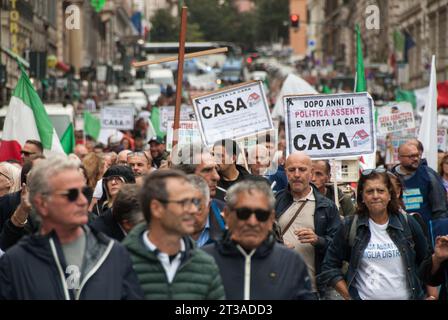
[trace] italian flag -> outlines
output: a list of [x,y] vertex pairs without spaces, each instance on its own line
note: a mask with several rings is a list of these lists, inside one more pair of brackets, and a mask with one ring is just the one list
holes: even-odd
[[0,148],[0,161],[4,161],[14,159],[21,160],[21,156],[20,151],[26,140],[32,139],[40,141],[43,145],[45,154],[48,155],[52,153],[65,153],[54,128],[50,120],[42,102],[39,97],[22,66],[21,66],[21,75],[11,98],[8,111],[5,120]]

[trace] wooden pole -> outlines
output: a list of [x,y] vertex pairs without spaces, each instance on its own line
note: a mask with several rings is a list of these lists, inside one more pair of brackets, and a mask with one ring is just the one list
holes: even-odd
[[173,149],[177,144],[178,142],[178,138],[180,123],[180,113],[182,93],[183,71],[184,63],[185,43],[187,28],[187,7],[183,6],[181,13],[181,19],[179,39],[178,67],[176,93],[175,110],[173,131],[173,141],[172,145]]
[[[192,53],[186,54],[184,55],[184,59],[189,59],[202,56],[216,54],[220,53],[224,53],[228,51],[228,47],[221,47],[223,48],[218,48],[206,50],[199,51]],[[154,64],[158,64],[168,62],[175,61],[179,60],[177,56],[173,56],[171,57],[160,58],[155,60],[150,60],[135,62],[134,61],[132,65],[137,68],[146,66]]]

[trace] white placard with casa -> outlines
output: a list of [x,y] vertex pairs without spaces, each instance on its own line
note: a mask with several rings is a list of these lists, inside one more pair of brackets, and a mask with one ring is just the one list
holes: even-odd
[[[159,125],[160,131],[166,133],[167,131],[167,127],[168,121],[174,121],[175,106],[163,106],[159,108]],[[180,116],[180,121],[190,121],[195,120],[195,115],[192,107],[188,105],[181,105]]]
[[133,108],[106,107],[101,109],[101,128],[108,129],[130,130],[134,129],[134,112]]
[[[180,124],[178,139],[178,146],[186,145],[190,144],[201,143],[201,137],[197,121],[180,121],[179,126]],[[171,152],[172,150],[172,145],[174,132],[173,128],[174,124],[174,121],[168,121],[167,126],[167,138],[166,149]]]
[[311,158],[331,159],[364,154],[370,154],[375,152],[375,130],[373,114],[373,101],[368,93],[352,93],[348,94],[284,96],[283,100],[285,111],[285,123],[287,143],[287,154],[297,151],[305,151]]
[[390,102],[383,106],[378,108],[378,115],[377,128],[378,134],[387,134],[392,132],[401,131],[409,129],[415,128],[415,123],[413,109],[412,105],[408,102]]
[[267,100],[264,93],[262,81],[254,81],[245,83],[202,96],[193,99],[193,104],[204,144],[210,146],[215,142],[222,139],[231,139],[236,140],[248,136],[274,129],[270,114]]

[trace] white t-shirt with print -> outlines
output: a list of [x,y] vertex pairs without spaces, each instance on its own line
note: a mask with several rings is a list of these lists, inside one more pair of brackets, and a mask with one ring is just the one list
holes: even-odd
[[406,272],[405,265],[400,252],[386,231],[388,223],[380,225],[369,219],[369,226],[371,234],[370,240],[361,258],[360,263],[355,281],[355,285],[362,300],[407,300],[410,296],[406,280]]

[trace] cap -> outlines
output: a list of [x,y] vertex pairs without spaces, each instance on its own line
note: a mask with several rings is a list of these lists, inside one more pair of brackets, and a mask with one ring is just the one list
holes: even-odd
[[151,137],[148,142],[150,144],[151,142],[155,142],[159,144],[161,144],[165,143],[164,139],[160,137],[154,136],[155,137]]

